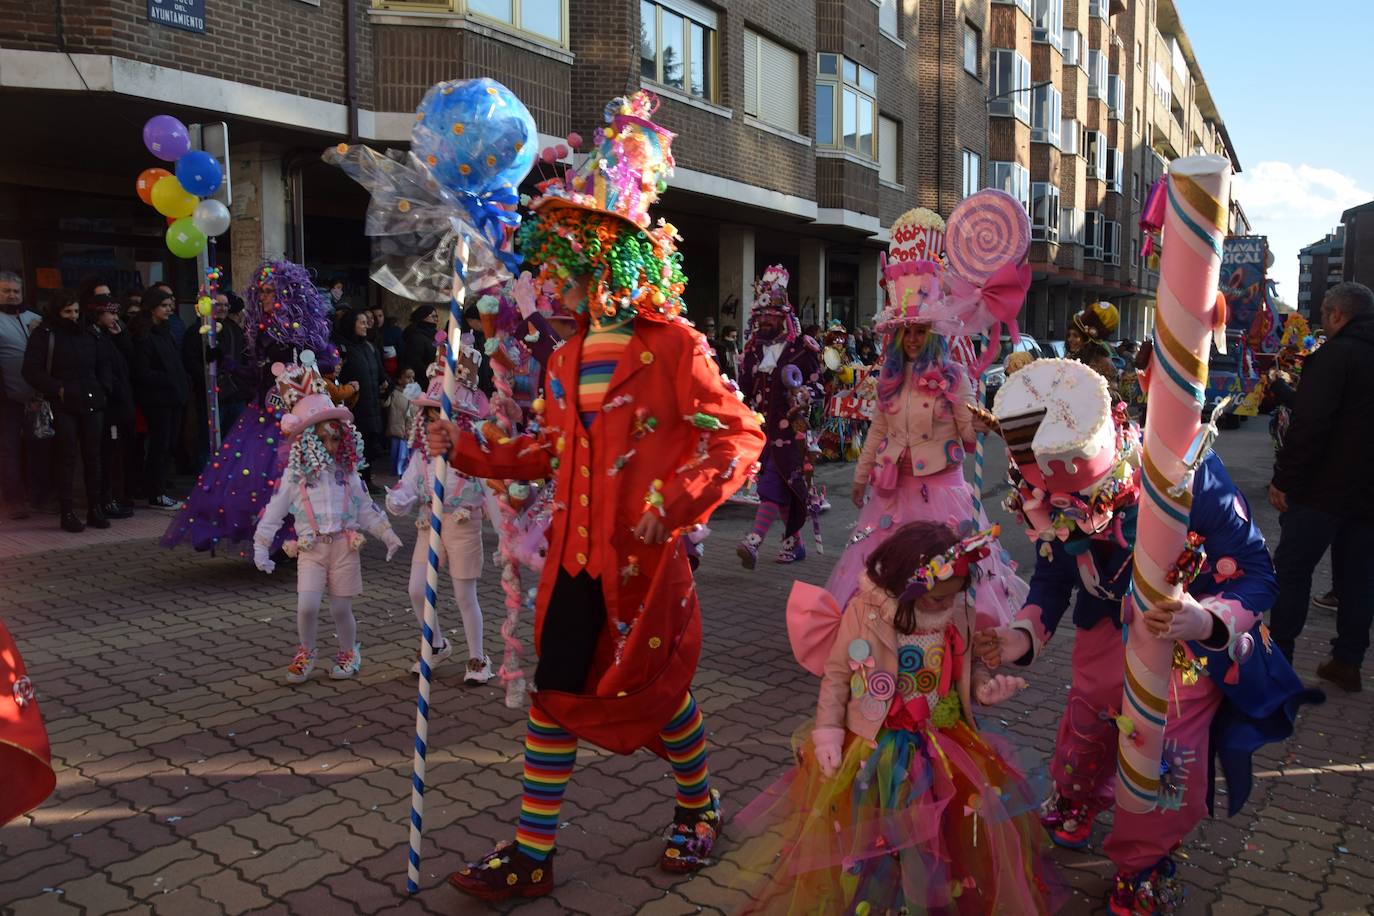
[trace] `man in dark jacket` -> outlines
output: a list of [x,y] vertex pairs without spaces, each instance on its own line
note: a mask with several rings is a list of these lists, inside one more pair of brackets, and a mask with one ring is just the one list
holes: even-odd
[[1275,643],[1291,659],[1296,639],[1302,631],[1307,615],[1314,569],[1329,545],[1333,556],[1334,589],[1338,597],[1337,636],[1332,641],[1331,657],[1317,668],[1318,675],[1351,692],[1361,690],[1360,670],[1368,644],[1374,609],[1374,507],[1374,483],[1367,472],[1374,449],[1374,292],[1360,283],[1342,283],[1327,291],[1320,312],[1328,341],[1306,359],[1289,429],[1275,461],[1269,495],[1271,504],[1280,511],[1281,539],[1274,556],[1280,593],[1273,609],[1272,632]]

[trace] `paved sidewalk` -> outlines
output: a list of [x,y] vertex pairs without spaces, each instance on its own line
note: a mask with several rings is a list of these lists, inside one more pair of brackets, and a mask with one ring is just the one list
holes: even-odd
[[[407,549],[389,566],[374,543],[365,548],[366,593],[357,603],[365,663],[359,681],[332,682],[319,671],[307,686],[285,687],[279,677],[294,645],[294,575],[261,576],[244,561],[159,549],[150,513],[94,537],[0,534],[0,612],[24,650],[53,742],[59,789],[43,807],[0,830],[0,911],[17,914],[480,913],[486,909],[448,889],[443,877],[514,830],[524,715],[504,707],[498,688],[463,688],[459,663],[441,669],[434,693],[422,891],[408,898],[403,890],[415,689],[407,670],[419,638],[405,596]],[[1206,820],[1184,851],[1190,896],[1185,913],[1369,913],[1374,857],[1371,700],[1334,691],[1327,706],[1305,711],[1296,739],[1257,758],[1259,776],[1250,806],[1235,820]],[[813,710],[815,683],[791,658],[781,612],[793,576],[822,583],[855,515],[845,498],[851,467],[826,466],[836,508],[825,520],[829,553],[788,569],[762,562],[754,575],[740,569],[732,550],[753,512],[728,505],[718,515],[700,576],[706,642],[695,691],[709,723],[712,778],[734,812],[785,770],[791,733]],[[691,879],[658,872],[659,836],[673,809],[669,767],[648,753],[616,758],[583,747],[563,815],[554,896],[505,911],[522,913],[663,914],[731,911],[745,899],[728,842],[724,861]],[[1068,639],[1061,639],[1033,675],[1032,686],[996,717],[1035,756],[1049,754],[1067,680]],[[1221,449],[1271,536],[1278,530],[1262,498],[1269,465],[1260,423],[1224,437]],[[1076,893],[1065,913],[1097,912],[1112,869],[1099,855],[1055,853]],[[1315,609],[1299,653],[1299,672],[1309,677],[1333,630],[1331,614]],[[481,589],[489,651],[499,654],[500,592],[491,567]],[[1004,541],[1023,563],[1032,556],[1024,536],[1011,529]],[[462,645],[450,599],[445,629]],[[321,649],[332,652],[332,635],[322,626]],[[402,521],[396,528],[409,543],[415,529]]]

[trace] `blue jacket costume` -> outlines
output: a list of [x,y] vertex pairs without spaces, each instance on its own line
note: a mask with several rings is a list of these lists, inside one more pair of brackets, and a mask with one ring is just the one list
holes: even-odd
[[[1219,765],[1228,785],[1228,816],[1239,812],[1252,789],[1251,756],[1261,745],[1289,738],[1300,704],[1325,700],[1322,692],[1305,688],[1283,655],[1269,648],[1262,623],[1256,622],[1249,634],[1254,650],[1236,662],[1227,649],[1210,649],[1198,642],[1187,643],[1196,658],[1202,659],[1224,699],[1211,724],[1208,805],[1214,807],[1212,780]],[[1189,530],[1203,537],[1208,562],[1188,590],[1197,599],[1214,596],[1232,600],[1258,615],[1269,609],[1277,595],[1275,572],[1262,535],[1251,519],[1248,505],[1216,454],[1210,452],[1194,474]],[[1077,628],[1089,629],[1106,619],[1120,629],[1122,600],[1131,592],[1131,551],[1110,540],[1050,541],[1049,556],[1038,556],[1026,604],[1040,608],[1039,622],[1048,637],[1054,633],[1077,588],[1072,621]],[[1090,550],[1100,578],[1101,598],[1081,586],[1078,556]],[[1133,542],[1136,507],[1131,506],[1123,525],[1126,539]],[[1231,576],[1217,575],[1217,564],[1226,558],[1234,562],[1235,570]],[[1038,646],[1017,662],[1027,665]]]

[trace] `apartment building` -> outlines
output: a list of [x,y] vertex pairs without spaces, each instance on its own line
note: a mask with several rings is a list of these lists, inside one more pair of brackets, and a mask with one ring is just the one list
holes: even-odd
[[605,100],[647,86],[663,100],[658,119],[676,133],[677,172],[661,208],[685,236],[689,313],[742,324],[754,276],[770,262],[787,265],[803,320],[863,323],[879,308],[878,259],[895,216],[917,204],[945,213],[974,189],[996,185],[1020,197],[1034,219],[1034,282],[1021,325],[1041,337],[1062,337],[1067,315],[1087,300],[1118,300],[1135,335],[1146,326],[1156,277],[1137,257],[1140,199],[1168,157],[1200,149],[1234,155],[1170,0],[821,0],[801,5],[783,0],[322,0],[121,0],[0,0],[0,81],[6,111],[27,129],[0,149],[0,266],[22,269],[32,284],[71,283],[89,271],[104,272],[120,287],[162,276],[193,289],[193,267],[166,255],[159,219],[133,197],[133,177],[149,164],[138,129],[152,113],[171,112],[189,123],[225,122],[229,128],[234,222],[220,254],[232,277],[244,277],[263,256],[285,256],[365,290],[370,248],[361,228],[366,195],[319,159],[320,150],[342,140],[402,147],[423,91],[444,78],[490,76],[510,86],[528,104],[546,144],[598,126]]
[[1340,230],[1344,238],[1343,262],[1340,266],[1341,280],[1345,282],[1358,282],[1374,288],[1374,200],[1343,212]]
[[1344,281],[1345,226],[1341,225],[1322,239],[1299,250],[1299,272],[1296,310],[1314,324],[1320,321],[1320,307],[1328,288]]

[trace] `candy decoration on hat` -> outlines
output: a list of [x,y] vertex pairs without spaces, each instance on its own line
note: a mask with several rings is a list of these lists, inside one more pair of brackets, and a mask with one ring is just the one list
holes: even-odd
[[1132,622],[1126,625],[1124,713],[1133,722],[1133,737],[1119,741],[1116,798],[1123,809],[1143,814],[1159,806],[1161,753],[1168,710],[1167,694],[1174,643],[1154,636],[1138,622],[1147,610],[1182,594],[1183,582],[1170,583],[1168,574],[1187,541],[1192,469],[1205,454],[1206,432],[1198,415],[1204,399],[1212,333],[1218,317],[1216,295],[1229,202],[1230,166],[1226,158],[1197,155],[1173,161],[1166,178],[1167,210],[1164,220],[1164,247],[1152,366],[1147,379],[1149,404],[1143,446],[1143,491],[1138,522],[1130,606]]

